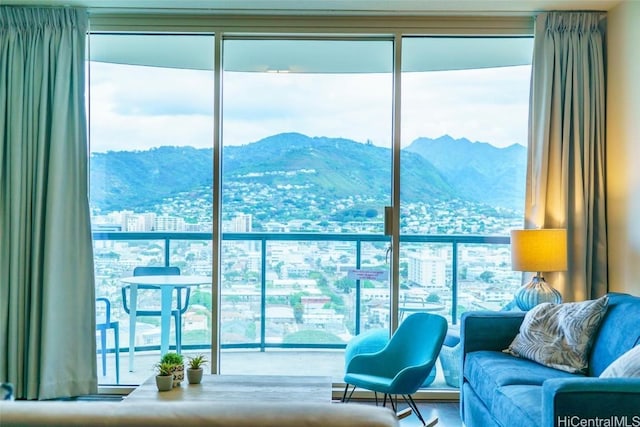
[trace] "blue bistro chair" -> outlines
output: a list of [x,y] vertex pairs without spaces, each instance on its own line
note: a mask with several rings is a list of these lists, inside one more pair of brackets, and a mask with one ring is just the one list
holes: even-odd
[[96,330],[100,332],[100,350],[102,365],[102,375],[106,377],[106,356],[107,350],[106,337],[108,329],[112,329],[114,334],[114,348],[116,372],[116,384],[119,384],[119,374],[120,370],[119,361],[120,352],[119,343],[119,321],[111,321],[111,304],[108,298],[102,297],[96,299],[96,305],[100,304],[104,304],[104,310],[100,310],[96,307],[96,314],[104,312],[104,317],[96,320]]
[[[190,290],[187,286],[183,288],[177,288],[176,307],[171,309],[171,316],[175,319],[176,352],[181,353],[181,317],[186,311],[188,307],[190,295]],[[133,271],[133,276],[168,275],[181,275],[180,268],[173,266],[164,267],[148,266],[135,267]],[[140,308],[139,305],[136,311],[136,316],[161,316],[161,312],[160,308]],[[122,289],[123,308],[127,314],[130,314],[130,308],[127,301],[127,296],[130,290],[130,285],[124,285]],[[160,290],[159,287],[151,285],[138,285],[138,290]],[[135,332],[135,324],[133,327]]]
[[[447,332],[447,323],[444,317],[428,313],[414,313],[405,318],[384,348],[374,353],[355,355],[347,364],[344,379],[346,384],[342,401],[349,401],[356,387],[374,391],[377,405],[378,401],[377,393],[384,393],[383,406],[385,406],[388,396],[393,410],[397,412],[396,404],[393,397],[401,396],[416,414],[424,426],[425,422],[411,395],[415,393],[423,384],[433,369]],[[348,393],[350,384],[354,388]]]

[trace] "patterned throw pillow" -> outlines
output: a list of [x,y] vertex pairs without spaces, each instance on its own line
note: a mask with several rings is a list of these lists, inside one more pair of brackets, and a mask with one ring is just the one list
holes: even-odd
[[637,345],[618,358],[601,373],[600,378],[630,378],[628,377],[640,378],[640,345]]
[[537,306],[527,312],[518,334],[508,348],[504,351],[518,357],[522,357],[553,368],[573,373],[585,373],[588,367],[588,356],[594,336],[607,309],[608,298],[605,296],[598,299],[581,302],[560,304],[544,303]]

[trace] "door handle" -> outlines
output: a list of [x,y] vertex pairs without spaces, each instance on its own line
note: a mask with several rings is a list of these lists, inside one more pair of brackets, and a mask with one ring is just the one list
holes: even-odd
[[384,209],[384,234],[388,236],[392,235],[393,226],[392,221],[393,223],[393,208],[390,206],[385,206]]

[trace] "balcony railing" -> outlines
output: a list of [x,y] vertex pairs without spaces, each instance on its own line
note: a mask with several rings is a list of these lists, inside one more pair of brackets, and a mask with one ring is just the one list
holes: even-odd
[[[275,321],[270,326],[268,309],[276,306],[275,302],[288,298],[275,291],[269,274],[280,277],[283,271],[273,272],[274,268],[286,269],[291,276],[302,277],[309,271],[295,271],[302,264],[309,264],[324,272],[318,276],[347,277],[347,270],[385,270],[384,253],[390,240],[388,236],[374,234],[309,233],[222,233],[223,242],[221,285],[223,303],[252,298],[259,300],[258,309],[254,314],[258,330],[239,339],[235,333],[221,339],[221,348],[258,348],[263,351],[267,348],[344,348],[347,342],[284,342],[269,338],[268,328],[286,327]],[[498,309],[506,303],[519,283],[520,276],[510,271],[508,260],[509,252],[509,236],[438,235],[401,235],[401,249],[401,302],[410,301],[415,306],[416,300],[413,295],[417,292],[426,297],[419,300],[426,306],[431,296],[441,306],[440,314],[446,316],[450,324],[455,325],[461,313],[461,301],[465,301],[466,309],[487,308]],[[183,265],[185,270],[197,274],[211,275],[212,256],[211,233],[191,232],[93,232],[96,249],[97,294],[112,294],[116,300],[113,306],[118,307],[117,278],[130,274],[134,265]],[[345,292],[354,293],[352,311],[345,309],[344,322],[349,335],[353,336],[370,327],[388,326],[388,300],[385,304],[385,292],[389,293],[388,279],[372,284],[355,276],[352,288],[344,288]],[[325,260],[311,259],[311,255],[297,266],[287,264],[287,256],[300,258],[304,248],[321,253]],[[225,285],[234,282],[252,282],[257,294],[252,297],[235,293],[232,285]],[[139,247],[134,256],[118,253],[118,243]],[[209,348],[207,340],[188,343],[183,340],[183,349]],[[204,248],[183,250],[179,248],[185,242],[192,244],[202,242]],[[155,343],[136,345],[135,351],[159,349]],[[318,308],[315,315],[318,319],[331,318],[325,309]],[[420,283],[424,275],[439,283]],[[234,265],[243,263],[244,269],[242,275]],[[141,249],[143,241],[155,243]],[[334,260],[334,265],[327,265],[326,259]],[[434,270],[429,272],[418,271],[425,268]],[[129,351],[125,345],[120,351]],[[287,254],[288,247],[295,248]],[[327,300],[325,295],[319,301]]]

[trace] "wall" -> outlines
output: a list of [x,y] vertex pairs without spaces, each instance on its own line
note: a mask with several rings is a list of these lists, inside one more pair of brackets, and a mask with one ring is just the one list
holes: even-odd
[[607,127],[606,131],[607,145],[607,187],[609,254],[609,286],[611,291],[624,292],[640,295],[640,167],[637,163],[640,159],[640,49],[638,45],[640,41],[640,2],[633,0],[626,0],[613,9],[609,11],[607,23]]

